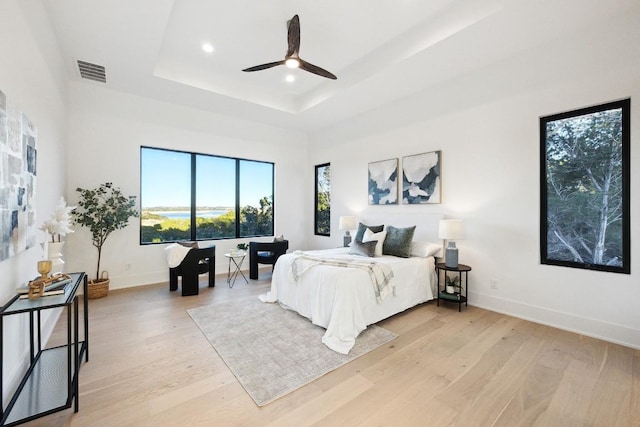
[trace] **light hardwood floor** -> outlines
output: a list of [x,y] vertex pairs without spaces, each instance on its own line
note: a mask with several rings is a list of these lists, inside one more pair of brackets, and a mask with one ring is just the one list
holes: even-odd
[[[269,287],[269,273],[260,273],[265,279],[244,284],[241,280],[230,290],[223,275],[217,277],[215,289],[201,282],[200,296],[181,297],[179,292],[168,292],[168,283],[110,292],[108,297],[90,301],[90,361],[81,367],[79,413],[67,410],[24,425],[35,426],[327,426],[640,426],[640,351],[469,306],[459,314],[455,305],[427,303],[378,324],[400,335],[395,340],[264,407],[257,407],[189,317],[185,310],[219,301],[264,293]],[[64,321],[59,322],[50,345],[63,342]]]

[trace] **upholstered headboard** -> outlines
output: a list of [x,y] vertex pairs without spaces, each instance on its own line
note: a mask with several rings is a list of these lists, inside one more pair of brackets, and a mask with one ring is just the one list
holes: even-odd
[[[414,237],[413,241],[428,241],[441,244],[444,248],[444,241],[438,237],[438,232],[439,220],[444,219],[444,215],[431,213],[400,213],[396,212],[385,214],[381,211],[380,213],[367,213],[360,216],[355,214],[357,221],[362,222],[368,225],[375,225],[384,224],[385,226],[390,225],[400,228],[416,225]],[[438,257],[442,257],[444,253],[443,249],[442,253],[435,255]]]

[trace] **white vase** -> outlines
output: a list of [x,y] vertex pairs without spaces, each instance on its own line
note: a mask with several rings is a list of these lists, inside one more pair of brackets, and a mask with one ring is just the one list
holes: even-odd
[[46,256],[45,258],[52,261],[52,268],[51,273],[61,273],[64,268],[64,262],[62,258],[62,248],[65,242],[48,242],[46,246]]

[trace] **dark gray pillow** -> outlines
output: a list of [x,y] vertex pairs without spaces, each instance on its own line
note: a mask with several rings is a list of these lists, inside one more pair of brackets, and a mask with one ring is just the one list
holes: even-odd
[[387,234],[383,246],[383,254],[407,258],[411,256],[412,241],[416,226],[405,228],[396,228],[392,226],[387,226]]
[[374,241],[369,241],[364,243],[355,241],[351,243],[350,250],[350,254],[368,257],[374,257],[377,240],[372,240]]
[[369,226],[362,223],[359,223],[357,233],[356,231],[355,241],[361,243],[363,239],[364,234],[367,228],[371,230],[372,232],[377,233],[383,231],[384,227],[384,225],[373,226]]

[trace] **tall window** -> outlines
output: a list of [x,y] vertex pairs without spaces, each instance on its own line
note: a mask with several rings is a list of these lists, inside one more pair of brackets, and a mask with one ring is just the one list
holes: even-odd
[[541,263],[545,264],[630,274],[630,99],[618,101],[540,118],[541,158]]
[[314,231],[316,235],[330,236],[330,222],[331,184],[330,163],[315,166],[315,229]]
[[208,240],[273,235],[273,187],[274,167],[273,163],[145,147],[141,147],[141,244],[170,242],[182,240]]

